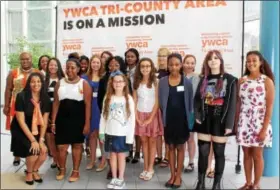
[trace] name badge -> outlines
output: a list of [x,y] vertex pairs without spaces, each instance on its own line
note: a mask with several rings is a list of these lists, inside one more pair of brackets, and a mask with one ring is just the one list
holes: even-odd
[[93,92],[93,96],[94,98],[97,97],[98,93],[99,92]]
[[184,90],[184,86],[177,86],[177,92],[183,92]]

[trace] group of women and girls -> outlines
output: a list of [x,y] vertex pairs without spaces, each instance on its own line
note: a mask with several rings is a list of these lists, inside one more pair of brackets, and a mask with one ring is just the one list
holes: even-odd
[[[128,49],[125,53],[125,60],[120,56],[114,56],[109,52],[103,52],[100,56],[94,55],[89,59],[85,56],[80,56],[76,53],[70,54],[66,62],[65,77],[59,59],[42,56],[39,61],[39,68],[41,72],[32,68],[31,55],[23,52],[20,57],[21,66],[10,73],[7,79],[4,112],[11,121],[11,132],[12,136],[11,149],[15,157],[14,163],[19,164],[19,156],[27,159],[26,183],[31,185],[35,182],[44,182],[37,171],[45,160],[48,149],[53,158],[52,168],[59,168],[56,180],[64,180],[66,173],[66,162],[69,144],[72,150],[73,169],[68,181],[73,182],[79,180],[79,169],[82,156],[84,139],[87,138],[87,148],[90,159],[86,169],[92,169],[96,164],[96,149],[98,142],[101,150],[101,160],[96,171],[102,171],[109,165],[108,179],[112,179],[106,186],[111,189],[121,189],[125,186],[124,175],[126,162],[139,163],[141,146],[144,160],[144,169],[138,176],[145,181],[151,180],[154,174],[154,165],[159,163],[161,167],[169,166],[171,175],[165,186],[172,188],[180,188],[182,181],[182,175],[186,143],[189,151],[189,164],[184,170],[191,173],[194,169],[194,162],[195,146],[194,133],[197,132],[198,144],[198,181],[195,189],[205,189],[205,177],[209,171],[209,155],[212,149],[215,159],[215,167],[213,189],[221,189],[221,179],[223,175],[225,164],[225,149],[228,136],[236,135],[237,143],[243,147],[246,184],[240,189],[258,189],[263,169],[263,159],[262,155],[263,147],[272,145],[272,134],[270,122],[274,97],[274,77],[268,64],[262,55],[257,51],[251,51],[247,53],[245,74],[239,80],[224,70],[224,60],[220,52],[216,50],[211,50],[206,54],[200,74],[195,74],[196,57],[192,55],[186,55],[183,60],[180,54],[170,53],[168,49],[162,47],[158,53],[158,66],[149,58],[140,58],[138,51],[134,49]],[[164,160],[162,150],[164,138],[165,153]],[[133,156],[133,145],[135,141],[136,147]],[[254,179],[252,182],[252,174],[254,166]],[[47,147],[45,143],[46,136]]]

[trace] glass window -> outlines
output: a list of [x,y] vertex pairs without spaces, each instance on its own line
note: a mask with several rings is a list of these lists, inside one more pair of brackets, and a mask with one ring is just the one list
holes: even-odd
[[52,21],[52,9],[47,9],[45,10],[28,10],[28,33],[28,40],[51,40],[52,36],[52,27],[54,27],[54,23]]
[[14,12],[9,12],[8,16],[9,24],[8,33],[8,37],[9,41],[14,41],[17,37],[22,36],[23,31],[22,22],[22,11],[16,12],[12,11]]
[[50,1],[27,1],[27,7],[30,8],[39,7],[52,6],[52,2]]
[[245,21],[248,20],[250,20],[255,19],[260,17],[260,1],[245,1]]
[[59,5],[60,4],[79,4],[79,1],[57,1]]
[[12,8],[10,9],[16,8],[20,8],[18,9],[22,8],[22,1],[8,1],[8,7],[9,9]]
[[245,53],[251,50],[255,50],[259,49],[259,42],[260,20],[253,20],[255,21],[245,22],[244,31],[244,47]]
[[15,44],[9,44],[9,53],[16,53],[19,49]]

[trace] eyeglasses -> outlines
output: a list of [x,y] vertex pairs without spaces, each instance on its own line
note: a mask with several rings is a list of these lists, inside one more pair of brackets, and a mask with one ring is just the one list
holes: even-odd
[[123,81],[117,81],[113,80],[113,83],[116,84],[121,84],[125,82]]
[[140,68],[151,68],[151,65],[141,65]]

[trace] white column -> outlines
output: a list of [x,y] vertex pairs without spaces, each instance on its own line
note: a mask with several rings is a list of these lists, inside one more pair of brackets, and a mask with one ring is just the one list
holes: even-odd
[[5,124],[6,120],[2,110],[3,110],[4,100],[4,95],[6,83],[6,78],[8,73],[9,67],[7,63],[7,59],[6,55],[7,51],[7,17],[8,19],[7,3],[9,2],[5,1],[1,1],[1,44],[1,61],[0,65],[1,69],[1,102],[0,115],[1,133],[7,133],[7,131],[5,129]]
[[6,34],[7,26],[7,22],[6,22],[8,14],[7,9],[7,1],[1,1],[1,39],[1,113],[2,111],[2,106],[4,103],[4,93],[5,89],[6,77],[8,73],[8,66],[6,57],[7,49],[7,38]]

